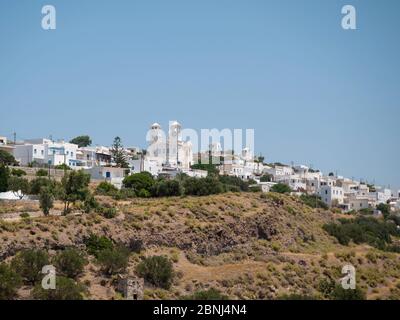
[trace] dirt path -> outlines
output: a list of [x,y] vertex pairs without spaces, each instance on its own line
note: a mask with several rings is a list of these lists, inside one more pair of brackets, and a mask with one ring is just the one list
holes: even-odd
[[[40,211],[36,211],[32,212],[18,212],[1,214],[0,217],[0,221],[13,222],[17,222],[21,220],[22,219],[21,214],[28,214],[30,218],[33,218],[44,217],[44,214]],[[56,210],[55,210],[50,211],[50,216],[60,216],[62,215],[62,211]],[[80,215],[83,213],[79,212],[75,212],[77,213],[71,213],[68,215]]]

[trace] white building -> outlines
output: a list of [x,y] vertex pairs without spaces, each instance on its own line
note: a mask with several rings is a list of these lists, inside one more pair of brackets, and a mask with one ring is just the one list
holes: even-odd
[[65,164],[71,167],[75,167],[77,163],[76,157],[78,148],[78,145],[69,143],[62,141],[55,142],[48,139],[32,139],[30,140],[25,140],[23,144],[14,146],[13,154],[16,160],[22,165],[28,165],[29,163],[36,162],[40,164],[58,165]]
[[125,177],[129,174],[129,169],[124,168],[112,167],[93,167],[88,169],[84,169],[85,172],[90,174],[92,180],[101,180],[106,181],[112,184],[116,187],[120,189],[122,186],[122,182]]
[[99,146],[94,147],[82,147],[77,150],[77,167],[81,167],[88,168],[99,166],[110,166],[111,162],[111,155],[109,147]]
[[332,186],[328,185],[325,185],[321,186],[318,193],[321,198],[321,200],[327,204],[329,206],[331,206],[337,204],[339,205],[344,203],[344,193],[342,188],[340,187]]
[[276,165],[272,167],[264,168],[264,173],[268,173],[268,174],[272,175],[274,180],[278,180],[281,178],[288,177],[294,174],[294,171],[292,167],[286,166],[282,166]]
[[176,121],[172,121],[169,126],[169,130],[167,135],[162,131],[161,126],[157,123],[153,124],[150,129],[149,144],[145,158],[145,159],[158,164],[158,168],[152,171],[158,172],[163,166],[168,166],[183,169],[189,169],[193,162],[193,154],[191,141],[183,141],[181,134],[181,125]]

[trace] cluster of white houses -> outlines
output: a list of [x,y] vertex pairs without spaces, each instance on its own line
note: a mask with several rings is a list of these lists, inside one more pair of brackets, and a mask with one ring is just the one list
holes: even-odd
[[111,148],[103,146],[85,147],[79,148],[78,145],[63,141],[54,141],[50,139],[31,139],[18,142],[8,143],[6,137],[0,137],[0,149],[12,153],[21,166],[26,166],[33,163],[49,166],[65,165],[77,170],[82,169],[90,173],[93,179],[107,180],[120,188],[123,178],[128,174],[136,173],[144,171],[150,172],[153,176],[174,176],[179,173],[185,173],[193,177],[203,177],[207,176],[207,171],[191,168],[198,158],[207,159],[223,159],[218,165],[221,174],[235,176],[245,180],[253,180],[267,193],[274,184],[281,183],[288,185],[296,193],[316,194],[329,206],[334,206],[347,211],[374,208],[381,203],[389,203],[395,209],[400,209],[400,191],[393,191],[389,189],[371,185],[343,177],[331,174],[327,176],[317,170],[313,170],[303,165],[291,166],[279,164],[264,164],[262,158],[256,158],[249,148],[245,148],[238,154],[230,150],[222,150],[220,143],[212,143],[208,151],[197,153],[193,151],[191,141],[185,141],[180,137],[181,126],[178,122],[174,121],[169,124],[168,133],[164,135],[158,123],[152,124],[147,137],[148,145],[146,151],[138,148],[125,148],[124,151],[129,168],[121,168],[117,167],[112,156]]

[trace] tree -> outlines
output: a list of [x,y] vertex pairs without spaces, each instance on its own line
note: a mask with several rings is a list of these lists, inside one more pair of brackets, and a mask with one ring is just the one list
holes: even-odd
[[30,185],[28,180],[27,179],[14,176],[11,176],[8,180],[8,189],[13,192],[14,195],[20,199],[22,199],[25,195],[29,193],[30,189]]
[[124,178],[123,183],[124,187],[133,189],[134,191],[138,193],[142,190],[147,190],[145,191],[151,192],[153,186],[155,182],[151,174],[147,172],[139,172],[141,173],[136,173],[131,175]]
[[87,238],[85,239],[84,244],[85,242],[87,252],[91,255],[93,255],[98,258],[99,253],[104,250],[108,249],[112,249],[114,246],[112,240],[104,236],[98,236],[94,234],[92,234]]
[[383,215],[385,219],[390,215],[390,205],[383,203],[379,203],[381,204],[378,204],[376,208],[377,208],[377,210],[381,211],[381,212]]
[[136,270],[137,274],[142,277],[147,281],[160,288],[169,289],[171,285],[172,281],[174,275],[172,262],[167,258],[163,256],[153,256],[145,258],[137,267]]
[[182,194],[182,188],[180,183],[176,180],[160,180],[162,181],[157,181],[153,188],[153,195],[157,197],[179,196]]
[[273,185],[270,190],[271,192],[282,193],[282,194],[286,193],[290,193],[292,191],[291,189],[288,185],[280,183]]
[[44,177],[48,176],[48,171],[44,169],[40,169],[36,172],[36,176],[39,177]]
[[48,187],[42,187],[39,196],[39,200],[40,206],[45,216],[49,215],[51,207],[52,208],[53,208],[54,200],[54,196],[52,190]]
[[87,135],[82,135],[77,137],[76,137],[71,140],[70,139],[70,143],[75,144],[77,144],[79,148],[90,146],[92,143],[92,142],[91,138]]
[[25,176],[26,174],[26,172],[24,170],[16,168],[13,168],[11,171],[11,175],[19,177]]
[[87,260],[84,255],[80,250],[73,248],[68,248],[56,254],[54,259],[54,263],[57,269],[63,275],[70,278],[75,278],[83,272],[84,267],[87,263]]
[[56,289],[52,290],[47,290],[43,289],[40,283],[35,286],[33,290],[33,295],[34,299],[41,300],[82,300],[85,293],[86,289],[82,284],[77,283],[73,280],[62,276],[56,276]]
[[106,274],[111,275],[116,273],[123,272],[126,268],[128,264],[129,255],[129,251],[126,247],[119,246],[109,249],[105,249],[99,252],[98,255],[97,260],[102,267],[103,270]]
[[18,164],[13,155],[3,150],[0,150],[0,165],[16,165]]
[[0,192],[6,192],[8,189],[8,181],[10,174],[8,167],[2,164],[0,164]]
[[229,298],[225,295],[221,294],[218,290],[214,288],[209,288],[211,289],[197,291],[192,295],[184,297],[182,298],[185,300],[226,300]]
[[272,182],[273,180],[273,175],[267,173],[263,175],[262,175],[260,179],[260,182]]
[[69,207],[71,203],[74,203],[79,200],[84,202],[89,192],[88,187],[90,180],[90,175],[85,173],[82,171],[71,171],[66,174],[62,179],[62,183],[61,198],[64,203],[64,214],[67,214],[69,211]]
[[11,263],[11,267],[23,278],[23,280],[31,284],[33,284],[41,278],[42,267],[49,264],[49,260],[47,252],[39,249],[28,249],[20,252],[14,258]]
[[116,163],[117,167],[125,168],[129,167],[127,162],[126,157],[123,146],[121,140],[121,138],[117,136],[115,138],[110,151],[113,161]]
[[20,276],[6,264],[1,262],[0,267],[0,300],[9,300],[13,299],[16,295],[17,288],[22,284],[22,280]]

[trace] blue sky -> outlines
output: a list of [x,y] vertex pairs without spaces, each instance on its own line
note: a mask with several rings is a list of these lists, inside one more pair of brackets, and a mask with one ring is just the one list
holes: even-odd
[[[113,137],[119,135],[125,144],[145,147],[145,134],[149,125],[156,120],[166,127],[168,120],[176,119],[189,128],[254,128],[256,152],[265,154],[266,160],[310,164],[327,172],[334,171],[350,177],[367,179],[376,183],[400,187],[400,125],[400,1],[346,0],[151,0],[77,1],[1,0],[0,6],[0,135],[11,136],[15,130],[18,138],[41,137],[70,138],[80,134],[90,134],[95,144],[111,144]],[[350,3],[357,8],[357,31],[346,31],[341,28],[341,7]],[[55,5],[57,12],[57,31],[41,30],[41,7],[46,4]]]

